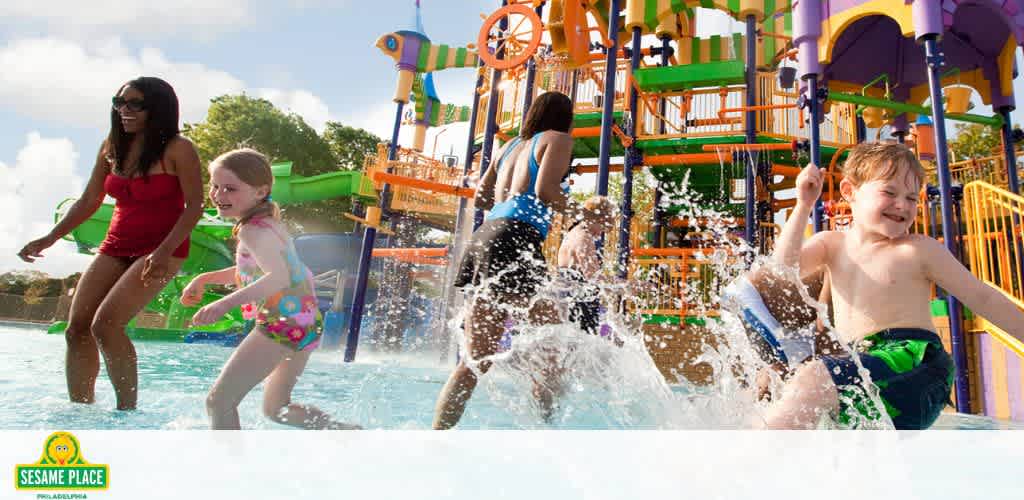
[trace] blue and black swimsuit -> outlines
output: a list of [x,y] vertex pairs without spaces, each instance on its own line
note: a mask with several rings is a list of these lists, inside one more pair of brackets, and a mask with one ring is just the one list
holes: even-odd
[[[545,279],[548,271],[542,250],[552,220],[553,210],[535,195],[537,176],[540,168],[535,155],[537,142],[543,132],[534,135],[530,142],[529,172],[530,180],[525,192],[516,194],[493,207],[482,224],[474,233],[461,264],[454,285],[459,288],[469,284],[478,285],[485,281],[490,289],[502,293],[524,296],[531,296]],[[514,150],[519,140],[518,136],[510,143],[494,168],[499,170],[510,152]]]

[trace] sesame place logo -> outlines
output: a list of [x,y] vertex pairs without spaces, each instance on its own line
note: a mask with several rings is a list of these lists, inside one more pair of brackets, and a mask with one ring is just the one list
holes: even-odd
[[71,432],[54,432],[44,441],[42,455],[36,464],[16,464],[15,475],[15,487],[20,490],[45,490],[49,491],[74,490],[107,490],[109,481],[109,467],[105,464],[90,464],[84,459],[78,439]]

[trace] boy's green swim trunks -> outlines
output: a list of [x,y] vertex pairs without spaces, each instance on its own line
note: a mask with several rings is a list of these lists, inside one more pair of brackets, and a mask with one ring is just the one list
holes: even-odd
[[[945,352],[939,337],[931,331],[913,328],[895,328],[881,331],[862,340],[857,347],[860,362],[868,372],[896,429],[926,429],[932,425],[948,402],[955,370],[954,364],[949,354]],[[863,392],[862,381],[852,356],[821,356],[840,394],[840,423],[862,418],[878,418],[877,413]]]

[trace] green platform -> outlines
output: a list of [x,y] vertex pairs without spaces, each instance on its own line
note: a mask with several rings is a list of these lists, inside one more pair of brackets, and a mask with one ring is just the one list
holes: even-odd
[[745,83],[745,71],[744,62],[740,60],[726,60],[695,64],[641,68],[635,70],[634,77],[643,92],[675,92],[704,87],[715,87],[741,84]]

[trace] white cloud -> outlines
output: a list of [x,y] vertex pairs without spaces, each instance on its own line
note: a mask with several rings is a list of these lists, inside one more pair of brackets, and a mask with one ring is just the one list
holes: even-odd
[[[340,122],[353,127],[362,128],[380,137],[385,140],[390,140],[392,133],[396,107],[396,103],[386,102],[376,102],[362,110],[352,110],[346,115],[341,117]],[[408,109],[411,105],[408,105],[404,108]],[[400,143],[404,143],[400,137]]]
[[28,241],[44,235],[52,228],[55,208],[62,200],[80,195],[84,185],[84,179],[73,172],[79,156],[68,138],[42,138],[38,132],[31,132],[27,136],[25,145],[17,154],[12,165],[0,161],[0,213],[4,214],[0,219],[0,234],[5,235],[0,240],[0,272],[16,269],[37,269],[55,276],[62,276],[83,270],[91,257],[76,253],[74,245],[62,240],[43,253],[45,257],[34,264],[24,263],[14,255]]
[[67,36],[86,36],[113,32],[145,35],[149,37],[170,35],[188,31],[190,37],[210,37],[221,32],[235,30],[249,23],[254,6],[250,0],[176,0],[172,2],[160,2],[112,0],[49,0],[43,5],[37,0],[4,0],[0,5],[0,18],[22,21],[22,25],[33,22],[45,24],[49,30],[63,33]]
[[295,113],[303,117],[304,121],[320,133],[324,130],[326,123],[330,118],[328,106],[319,97],[305,90],[285,90],[269,88],[255,89],[256,95],[273,103],[277,108]]
[[87,46],[67,40],[51,38],[12,40],[0,48],[0,66],[6,69],[0,73],[0,105],[31,117],[53,123],[83,127],[106,126],[110,98],[125,81],[142,75],[162,77],[174,86],[180,102],[182,120],[188,122],[204,121],[211,97],[225,94],[247,93],[266,98],[281,108],[296,112],[320,132],[330,116],[328,106],[318,97],[303,89],[250,88],[246,83],[231,74],[196,63],[170,61],[160,49],[144,48],[133,54],[115,38]]

